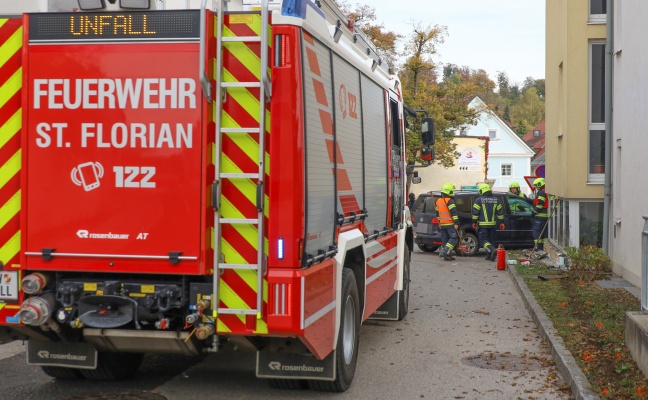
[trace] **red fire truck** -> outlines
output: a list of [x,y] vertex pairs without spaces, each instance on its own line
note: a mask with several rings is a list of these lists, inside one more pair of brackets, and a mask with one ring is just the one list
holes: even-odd
[[[145,353],[199,354],[216,351],[228,341],[243,341],[257,349],[257,374],[277,387],[310,387],[317,390],[345,391],[352,382],[356,366],[360,323],[368,319],[400,320],[408,313],[409,267],[412,232],[406,200],[405,114],[398,78],[389,75],[373,45],[334,4],[321,0],[219,0],[210,8],[163,10],[150,0],[50,0],[50,11],[0,18],[0,257],[0,341],[27,340],[27,360],[54,378],[122,379],[134,376]],[[423,145],[433,145],[433,120],[422,118]]]

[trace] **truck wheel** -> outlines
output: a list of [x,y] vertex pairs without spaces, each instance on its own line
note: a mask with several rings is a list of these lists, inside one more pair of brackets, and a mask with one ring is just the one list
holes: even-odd
[[355,373],[358,354],[360,319],[359,298],[357,286],[354,274],[350,269],[344,268],[342,278],[342,294],[340,330],[336,347],[336,377],[335,381],[322,381],[310,380],[309,385],[313,390],[333,392],[344,392],[350,387]]
[[83,377],[79,368],[70,368],[51,366],[41,366],[42,371],[49,376],[57,379],[64,380],[69,380],[82,379]]
[[268,384],[271,388],[275,389],[292,390],[302,390],[307,388],[308,386],[307,380],[301,379],[268,379]]
[[135,377],[143,360],[144,353],[122,353],[98,352],[97,368],[93,370],[86,369],[80,370],[81,374],[88,380],[111,381],[130,379]]
[[410,280],[410,267],[411,253],[408,247],[405,245],[405,252],[403,266],[403,289],[399,293],[399,304],[398,321],[402,320],[408,314],[409,302]]

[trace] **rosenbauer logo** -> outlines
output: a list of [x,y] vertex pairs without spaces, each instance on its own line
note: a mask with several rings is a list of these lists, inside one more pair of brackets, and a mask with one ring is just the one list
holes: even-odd
[[308,366],[304,364],[300,365],[283,365],[277,361],[273,361],[268,364],[268,366],[271,370],[278,371],[289,371],[312,372],[323,372],[325,367]]
[[106,233],[92,233],[87,230],[80,229],[75,233],[79,238],[86,239],[110,239],[125,240],[129,239],[129,234],[115,234],[110,232]]
[[66,354],[61,354],[51,353],[45,350],[40,350],[37,354],[39,358],[46,359],[60,359],[80,361],[85,361],[88,357],[84,355],[76,355],[68,353]]

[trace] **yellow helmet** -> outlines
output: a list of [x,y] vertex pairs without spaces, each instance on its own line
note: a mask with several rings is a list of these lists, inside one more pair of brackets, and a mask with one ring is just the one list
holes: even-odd
[[545,186],[545,179],[543,178],[536,178],[533,183],[534,187],[540,188]]
[[484,194],[486,192],[492,191],[490,185],[486,183],[483,183],[479,185],[478,190],[480,194]]
[[511,182],[509,186],[509,189],[517,188],[519,191],[520,187],[519,183],[514,181],[515,182]]
[[454,191],[455,187],[454,185],[450,183],[447,183],[443,185],[441,189],[441,193],[446,194],[446,195],[451,197],[454,196]]

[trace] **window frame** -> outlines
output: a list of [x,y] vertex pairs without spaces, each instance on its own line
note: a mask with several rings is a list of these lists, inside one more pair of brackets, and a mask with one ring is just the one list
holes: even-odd
[[[490,140],[499,140],[499,130],[496,128],[487,128],[488,134]],[[491,132],[495,132],[495,133],[494,137],[491,137]]]
[[[509,177],[513,176],[513,164],[511,163],[500,163],[500,176],[503,177]],[[508,167],[509,171],[509,174],[507,175],[504,174],[504,167]]]
[[[600,184],[604,182],[605,172],[605,159],[601,160],[602,164],[594,164],[594,161],[592,156],[593,136],[599,134],[602,130],[603,138],[603,143],[605,140],[605,114],[601,115],[602,121],[593,122],[593,112],[594,108],[593,99],[595,95],[593,86],[594,60],[594,46],[603,46],[603,54],[605,54],[606,48],[606,42],[599,40],[589,41],[588,48],[588,114],[587,161],[588,183]],[[603,110],[605,99],[605,85],[603,81],[598,95],[599,101],[603,102]],[[602,66],[602,75],[605,76],[605,62]],[[597,108],[602,106],[599,103]],[[606,151],[603,147],[603,153]],[[602,165],[602,173],[600,167]]]
[[[605,24],[607,21],[607,13],[597,14],[592,13],[592,5],[594,0],[589,0],[588,3],[588,23],[591,24]],[[600,0],[604,6],[607,12],[607,0]]]

